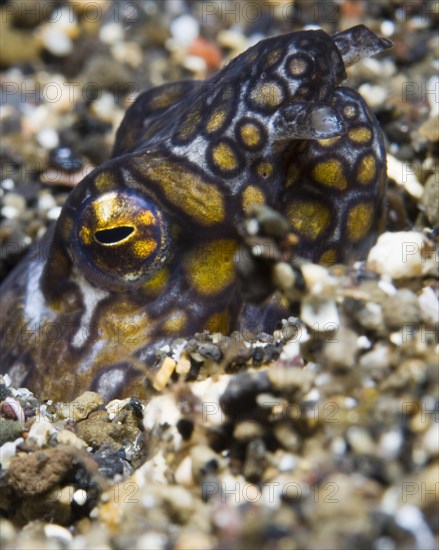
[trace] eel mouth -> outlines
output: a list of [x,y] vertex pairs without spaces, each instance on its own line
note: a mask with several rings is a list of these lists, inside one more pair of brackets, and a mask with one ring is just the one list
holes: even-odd
[[331,36],[343,60],[345,67],[348,67],[363,59],[391,48],[393,44],[388,38],[378,36],[364,25],[358,25],[337,33]]

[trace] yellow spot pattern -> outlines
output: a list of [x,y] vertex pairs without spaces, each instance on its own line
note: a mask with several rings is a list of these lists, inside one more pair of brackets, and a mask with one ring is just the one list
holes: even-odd
[[367,203],[359,203],[350,210],[347,217],[347,229],[349,237],[352,241],[356,241],[366,236],[371,226],[373,217],[373,208],[371,204]]
[[166,107],[174,103],[182,97],[182,91],[179,86],[166,88],[158,94],[153,97],[150,101],[148,105],[149,109],[158,109]]
[[257,165],[257,166],[256,170],[258,175],[262,178],[264,178],[271,177],[273,173],[273,165],[270,163],[266,162],[262,162]]
[[236,156],[232,148],[228,144],[224,143],[220,143],[214,147],[212,151],[212,155],[213,161],[218,168],[224,171],[230,171],[235,170],[238,166],[238,161]]
[[157,242],[151,239],[142,239],[134,242],[132,246],[132,254],[138,258],[147,258],[157,247]]
[[340,136],[336,136],[336,137],[319,140],[318,141],[319,145],[323,146],[324,147],[330,147],[339,141],[341,138]]
[[216,110],[210,117],[207,123],[206,128],[208,133],[212,133],[218,131],[223,125],[226,120],[227,116],[227,112],[223,110]]
[[337,253],[335,249],[331,248],[327,250],[320,256],[319,263],[320,263],[327,266],[333,265],[337,260]]
[[245,145],[251,148],[261,145],[262,137],[259,128],[255,125],[251,123],[246,123],[241,126],[240,131],[240,135],[242,140]]
[[146,210],[142,212],[137,216],[136,221],[140,224],[148,226],[156,223],[157,221],[156,217],[153,214],[150,210]]
[[224,218],[224,200],[222,195],[215,185],[206,182],[196,173],[176,162],[162,159],[153,160],[147,157],[133,159],[133,163],[142,171],[143,175],[159,185],[169,201],[192,217],[198,222],[204,225],[212,225],[222,222]]
[[357,108],[353,105],[348,105],[344,108],[343,112],[345,116],[349,118],[354,118],[356,115]]
[[169,316],[165,322],[164,321],[163,327],[164,331],[168,333],[178,333],[182,331],[185,327],[187,321],[187,317],[184,311],[178,310],[171,312]]
[[113,223],[118,216],[116,215],[123,213],[123,200],[114,192],[105,194],[100,198],[93,202],[92,206],[96,223],[96,229],[107,229],[109,225]]
[[[153,325],[152,320],[144,311],[140,311],[138,307],[122,299],[110,303],[104,314],[100,317],[99,326],[103,333],[107,341],[112,353],[107,359],[111,365],[118,358],[114,356],[114,352],[123,357],[123,352],[135,350],[141,345],[148,341],[147,337]],[[105,352],[105,346],[103,351]]]
[[299,168],[296,164],[292,163],[291,162],[288,168],[287,177],[287,178],[285,186],[288,187],[293,184],[297,182],[300,172]]
[[244,212],[248,212],[250,205],[255,204],[260,204],[260,205],[265,203],[265,197],[263,193],[260,189],[255,186],[250,185],[244,190],[242,200],[242,204]]
[[101,193],[115,190],[117,186],[113,174],[109,172],[102,172],[95,177],[94,182],[96,189]]
[[304,235],[311,240],[315,240],[328,228],[330,221],[330,210],[326,205],[319,201],[294,200],[290,204],[287,211],[287,218],[296,231]]
[[270,67],[278,62],[282,55],[283,55],[283,51],[278,49],[276,49],[271,51],[266,55],[265,60],[265,65],[266,67]]
[[71,233],[73,229],[73,221],[71,217],[69,216],[64,216],[61,223],[61,228],[62,236],[65,241],[68,241],[70,237]]
[[84,244],[89,245],[93,242],[93,236],[92,232],[89,227],[85,226],[82,226],[80,232],[80,238],[81,240]]
[[169,278],[170,273],[168,268],[162,268],[152,276],[149,280],[144,283],[143,288],[146,292],[151,293],[155,295],[160,293],[164,288]]
[[203,328],[213,333],[215,332],[219,332],[223,334],[228,334],[231,322],[229,311],[225,310],[213,314],[207,319]]
[[177,137],[182,140],[186,140],[191,138],[194,135],[201,120],[201,115],[200,110],[196,109],[189,112],[185,117],[181,124],[177,133]]
[[251,99],[258,105],[262,107],[266,107],[275,108],[279,106],[284,99],[283,91],[279,84],[275,82],[265,82],[261,83],[258,83],[252,91],[250,95]]
[[371,130],[365,126],[362,126],[349,130],[348,135],[349,139],[355,143],[359,143],[361,144],[369,142],[371,140],[372,136]]
[[206,243],[196,248],[190,252],[185,260],[185,265],[187,276],[191,283],[200,294],[207,295],[212,295],[220,292],[233,282],[234,278],[234,268],[233,257],[238,245],[236,241],[227,239],[221,239],[215,241]]
[[328,160],[320,162],[313,168],[312,174],[316,182],[320,183],[324,185],[342,190],[347,187],[347,182],[341,162],[336,159],[328,159]]
[[301,58],[292,58],[289,63],[288,66],[291,75],[295,77],[300,76],[307,70],[308,63],[303,59]]
[[375,159],[373,155],[369,154],[364,156],[361,160],[358,165],[357,172],[357,179],[360,184],[365,185],[371,182],[375,178],[376,172],[376,163]]

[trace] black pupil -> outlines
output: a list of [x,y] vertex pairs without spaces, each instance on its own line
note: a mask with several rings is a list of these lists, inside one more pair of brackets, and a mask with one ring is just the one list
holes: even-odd
[[122,226],[118,227],[104,230],[96,231],[95,236],[98,242],[102,244],[114,244],[123,240],[129,236],[134,230],[132,227],[126,226]]

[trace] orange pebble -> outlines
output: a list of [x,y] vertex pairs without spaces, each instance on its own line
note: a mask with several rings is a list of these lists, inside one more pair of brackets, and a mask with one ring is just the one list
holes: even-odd
[[187,54],[195,56],[200,57],[206,61],[207,67],[209,71],[217,70],[220,66],[223,58],[221,50],[214,44],[208,41],[199,35],[192,43],[189,47]]

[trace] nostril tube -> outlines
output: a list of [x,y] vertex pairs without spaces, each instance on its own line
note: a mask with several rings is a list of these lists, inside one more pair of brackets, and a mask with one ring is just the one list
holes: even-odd
[[343,60],[345,67],[349,67],[363,59],[386,50],[392,47],[393,43],[386,38],[378,36],[364,25],[358,25],[347,30],[336,33],[331,36]]

